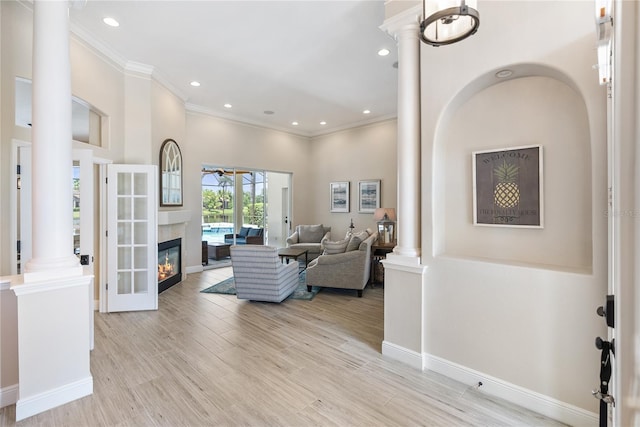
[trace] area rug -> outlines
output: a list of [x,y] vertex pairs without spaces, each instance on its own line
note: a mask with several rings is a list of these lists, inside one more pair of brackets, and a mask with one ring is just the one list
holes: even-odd
[[[308,293],[305,278],[305,274],[304,272],[299,275],[299,283],[296,289],[287,299],[312,300],[319,291],[320,287],[312,287],[312,291]],[[232,277],[219,282],[219,283],[200,291],[202,293],[213,293],[235,295],[236,293],[234,278]]]

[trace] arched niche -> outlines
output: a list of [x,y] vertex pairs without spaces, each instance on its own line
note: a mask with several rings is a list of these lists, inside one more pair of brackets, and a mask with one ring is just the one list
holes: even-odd
[[[592,271],[592,198],[591,143],[588,115],[584,100],[571,80],[557,70],[534,64],[508,66],[513,72],[513,78],[497,79],[494,70],[468,84],[448,105],[441,115],[437,127],[434,144],[434,255],[476,259],[495,262],[588,273]],[[542,145],[544,159],[543,178],[544,227],[540,229],[473,226],[473,204],[472,153],[477,151],[508,148],[535,144]]]

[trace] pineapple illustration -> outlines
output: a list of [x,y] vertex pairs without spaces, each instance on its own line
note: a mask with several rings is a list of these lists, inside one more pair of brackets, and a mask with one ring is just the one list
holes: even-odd
[[514,164],[510,164],[504,159],[502,165],[501,165],[494,169],[494,174],[498,180],[494,190],[494,201],[496,205],[502,208],[513,208],[519,204],[520,194],[519,186],[516,181],[519,171],[519,167]]

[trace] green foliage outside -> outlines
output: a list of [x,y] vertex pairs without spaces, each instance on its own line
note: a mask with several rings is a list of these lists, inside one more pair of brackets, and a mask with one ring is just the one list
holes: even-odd
[[[206,223],[229,222],[233,222],[234,202],[233,196],[229,191],[225,190],[214,191],[209,189],[202,190],[203,206],[203,221]],[[262,225],[264,214],[264,195],[257,195],[255,204],[251,204],[251,195],[248,191],[243,194],[243,223],[250,224]]]

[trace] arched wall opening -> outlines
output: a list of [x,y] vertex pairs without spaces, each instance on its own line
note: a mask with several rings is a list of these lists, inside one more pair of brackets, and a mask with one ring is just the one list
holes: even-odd
[[[511,79],[496,79],[494,71],[478,77],[457,94],[441,115],[437,127],[434,144],[434,255],[479,260],[547,269],[591,273],[593,265],[591,139],[587,109],[583,98],[573,83],[566,75],[549,67],[533,64],[519,64],[506,67],[514,72]],[[543,172],[542,197],[544,213],[544,227],[539,229],[495,226],[478,226],[473,224],[473,195],[472,156],[474,151],[507,149],[527,145],[539,145],[543,147]]]

